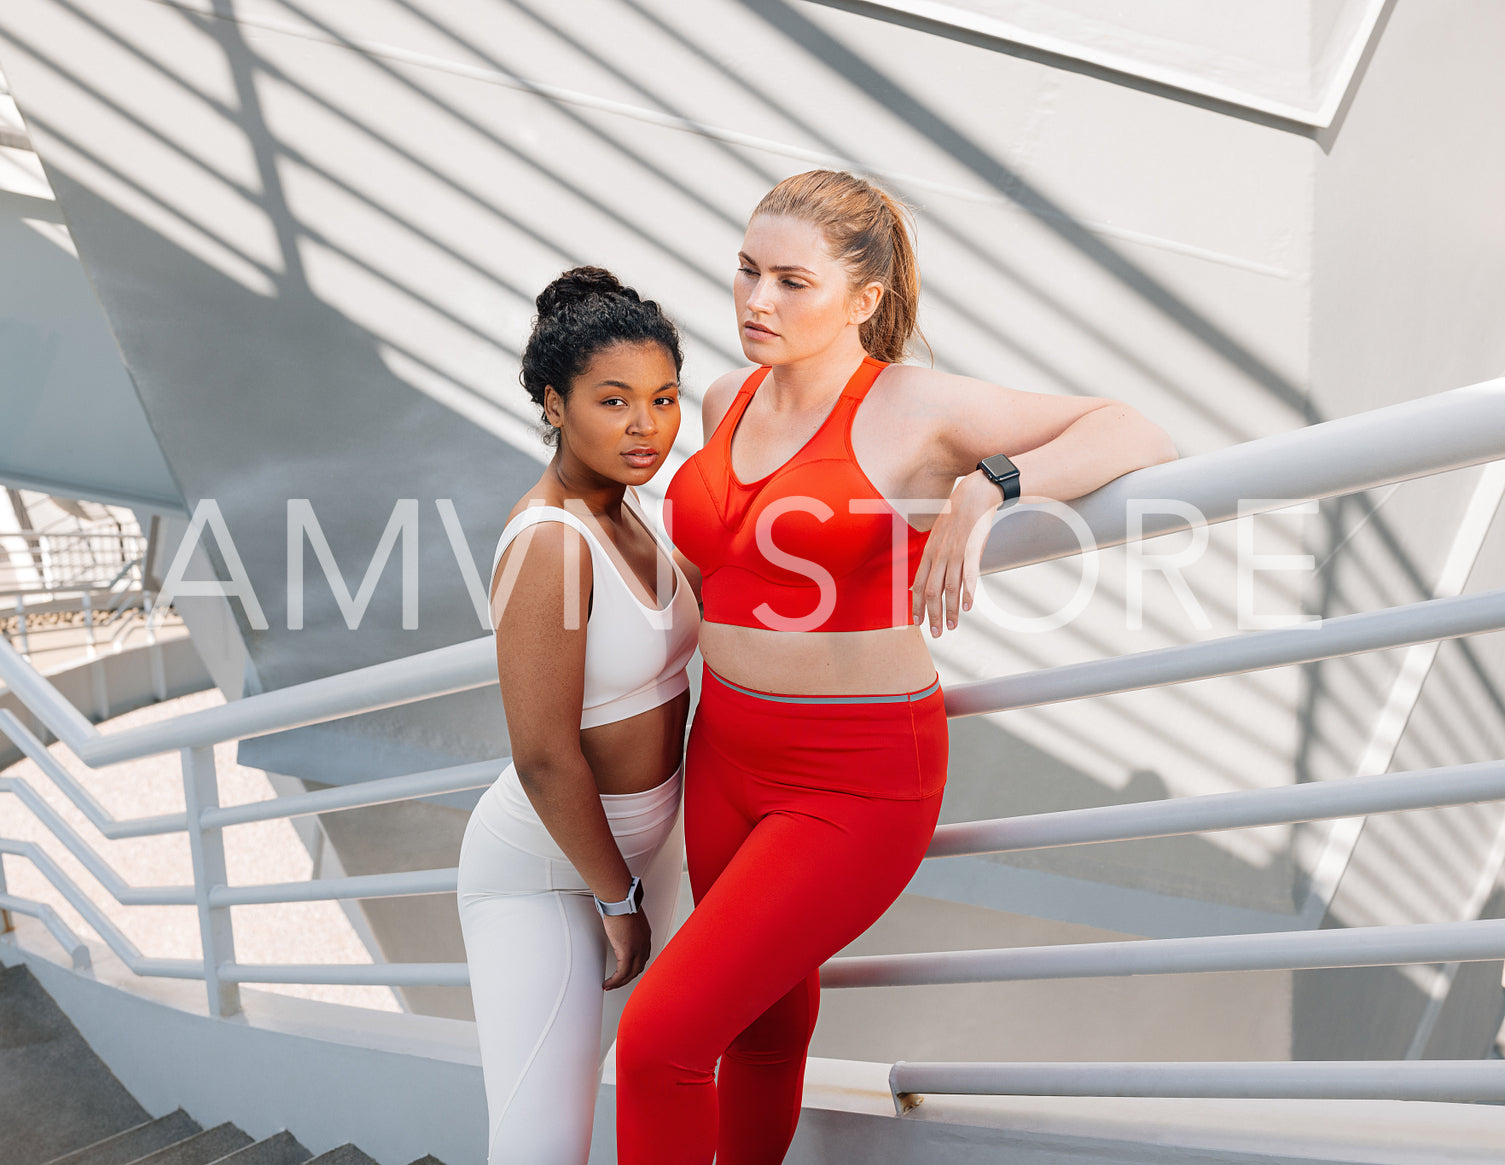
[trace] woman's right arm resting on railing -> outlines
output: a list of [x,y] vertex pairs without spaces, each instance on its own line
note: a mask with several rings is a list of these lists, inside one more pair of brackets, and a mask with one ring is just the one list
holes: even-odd
[[[540,522],[524,530],[504,555],[493,582],[492,611],[502,608],[496,627],[498,675],[518,780],[546,829],[593,892],[603,902],[619,902],[628,895],[632,878],[602,809],[597,782],[580,746],[585,667],[586,626],[592,582],[591,554],[582,534],[559,522]],[[631,980],[646,965],[650,940],[645,914],[639,913],[605,918],[606,931],[619,965],[605,985],[608,989]],[[579,587],[565,586],[565,570],[578,571]],[[524,555],[519,567],[504,570],[509,555]],[[511,590],[503,597],[496,593],[503,578]]]

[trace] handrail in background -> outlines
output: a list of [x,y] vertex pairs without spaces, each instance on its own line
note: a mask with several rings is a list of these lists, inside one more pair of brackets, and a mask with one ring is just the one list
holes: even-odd
[[946,711],[951,718],[991,713],[1322,660],[1505,629],[1505,587],[1488,591],[1420,601],[1383,609],[1337,616],[1294,627],[1243,632],[1224,637],[948,686],[945,690]]
[[1131,940],[1010,948],[838,957],[827,962],[821,969],[822,988],[883,987],[1212,972],[1341,968],[1497,960],[1505,957],[1505,919],[1475,921]]
[[[1241,516],[1270,511],[1304,501],[1357,492],[1500,459],[1505,448],[1505,376],[1134,471],[1067,505],[1091,528],[1094,548],[1114,547],[1129,540],[1128,504],[1135,499],[1171,499],[1191,505],[1210,525]],[[1020,503],[1002,512],[983,552],[982,571],[987,573],[1074,555],[1081,550],[1075,536],[1048,507]],[[1143,538],[1189,528],[1184,515],[1150,510],[1144,515]]]
[[[16,794],[121,902],[197,904],[205,955],[198,961],[145,958],[37,844],[0,840],[0,852],[28,858],[136,974],[203,979],[214,1015],[235,1012],[241,982],[451,985],[468,984],[466,964],[252,965],[234,959],[231,905],[454,892],[456,871],[450,868],[233,888],[225,883],[221,831],[230,825],[363,806],[486,786],[505,757],[239,806],[219,807],[212,745],[489,685],[494,679],[493,640],[489,636],[261,694],[138,729],[103,735],[9,645],[0,639],[0,678],[52,733],[92,768],[176,749],[180,754],[188,811],[118,822],[48,754],[40,739],[9,711],[0,710],[0,731],[9,736],[108,838],[187,831],[196,881],[185,887],[130,887],[23,780],[0,777],[0,791]],[[1162,497],[1192,504],[1209,523],[1238,517],[1241,500],[1262,498],[1246,514],[1495,460],[1505,451],[1505,378],[1137,471],[1069,504],[1103,548],[1127,540],[1129,500]],[[1019,978],[1469,961],[1505,957],[1505,921],[1486,921],[1273,933],[833,959],[822,970],[823,983],[832,987],[1009,980]],[[926,858],[1162,836],[1505,799],[1505,760],[942,826]],[[946,695],[949,716],[974,715],[1476,634],[1505,628],[1505,589],[1328,619],[1316,625],[1255,633],[953,686]],[[895,1098],[918,1090],[1030,1092],[1055,1079],[1052,1095],[1074,1087],[1105,1088],[1128,1072],[1130,1088],[1174,1088],[1118,1095],[1229,1095],[1221,1088],[1317,1088],[1365,1087],[1375,1094],[1505,1098],[1505,1068],[1482,1075],[1434,1063],[1395,1065],[1226,1065],[894,1065]],[[988,541],[983,568],[990,571],[1066,556],[1081,548],[1049,507],[1025,504],[1007,512]],[[41,918],[80,966],[88,951],[49,907],[7,894],[0,879],[0,906]],[[1147,512],[1146,537],[1188,527],[1184,514]],[[1040,1072],[1028,1088],[1020,1072]]]
[[992,1095],[1201,1098],[1233,1097],[1282,1099],[1301,1098],[1460,1101],[1505,1101],[1505,1061],[1417,1061],[1340,1061],[1145,1063],[896,1063],[890,1071],[890,1087],[899,1113],[909,1110],[923,1091],[957,1095]]

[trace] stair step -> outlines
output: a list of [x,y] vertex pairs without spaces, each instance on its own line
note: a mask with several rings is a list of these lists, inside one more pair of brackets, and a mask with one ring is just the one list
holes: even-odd
[[290,1132],[284,1130],[219,1159],[216,1165],[303,1165],[311,1159],[312,1155]]
[[307,1165],[379,1165],[376,1161],[351,1143],[345,1143],[315,1158]]
[[6,1165],[38,1165],[149,1121],[150,1113],[135,1101],[97,1056],[24,964],[0,969],[0,1120],[4,1141],[0,1154]]
[[202,1129],[185,1111],[180,1108],[162,1117],[148,1121],[49,1161],[46,1165],[128,1165],[142,1157],[200,1133]]
[[209,1165],[254,1143],[254,1139],[232,1123],[226,1122],[134,1160],[131,1165]]

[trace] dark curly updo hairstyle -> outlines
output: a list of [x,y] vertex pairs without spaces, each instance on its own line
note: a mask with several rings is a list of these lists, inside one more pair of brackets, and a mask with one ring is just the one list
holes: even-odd
[[[633,288],[626,287],[610,272],[595,266],[579,266],[564,272],[536,296],[537,315],[523,355],[520,381],[542,414],[546,387],[550,385],[567,401],[575,379],[598,352],[616,343],[659,343],[672,358],[678,376],[683,360],[678,328],[654,300],[643,300]],[[543,416],[545,442],[557,446],[558,431]]]

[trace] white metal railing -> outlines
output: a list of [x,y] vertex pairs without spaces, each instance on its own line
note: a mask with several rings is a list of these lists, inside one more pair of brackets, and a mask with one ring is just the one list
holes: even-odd
[[[219,807],[213,744],[312,724],[493,683],[493,641],[488,637],[263,694],[145,727],[103,736],[9,645],[0,640],[0,677],[38,720],[85,762],[96,767],[172,750],[180,753],[186,813],[117,821],[56,763],[19,717],[0,709],[0,727],[108,838],[187,831],[193,859],[193,886],[129,887],[21,778],[0,778],[0,791],[18,796],[120,902],[197,905],[203,949],[202,960],[153,959],[142,955],[36,844],[0,840],[0,852],[31,860],[135,973],[204,979],[214,1015],[236,1012],[238,982],[452,985],[469,983],[465,964],[245,965],[235,961],[230,906],[454,891],[454,868],[241,887],[227,885],[221,831],[232,824],[377,804],[487,786],[505,757],[240,806]],[[1126,502],[1149,495],[1190,501],[1211,522],[1239,516],[1241,499],[1264,498],[1244,514],[1431,474],[1505,457],[1505,379],[1441,394],[1129,474],[1072,505],[1104,547],[1127,538]],[[821,972],[825,987],[989,981],[1020,978],[1470,961],[1505,957],[1505,922],[1489,921],[833,959]],[[1164,836],[1505,799],[1505,760],[1468,765],[941,826],[926,858]],[[951,687],[947,693],[948,715],[966,716],[1476,634],[1505,627],[1505,591],[1491,591],[1330,619],[1319,626],[1261,632]],[[968,1065],[899,1063],[890,1080],[901,1109],[919,1091],[1148,1095],[1396,1095],[1505,1100],[1505,1066],[1429,1062],[1388,1065]],[[1068,555],[1080,547],[1058,518],[1026,505],[1010,513],[988,543],[984,569],[996,570]],[[0,908],[37,915],[84,966],[88,950],[47,906],[6,894],[0,867]],[[1143,526],[1147,537],[1186,527],[1184,515],[1149,513]]]
[[828,961],[821,973],[822,987],[903,986],[1226,971],[1317,969],[1505,959],[1505,919],[1452,923],[1414,924],[1070,944],[1055,946],[845,957]]
[[1412,1061],[1390,1062],[1305,1061],[1293,1062],[1104,1063],[1040,1063],[1018,1064],[965,1063],[895,1064],[890,1074],[890,1086],[900,1113],[913,1106],[922,1088],[942,1094],[1067,1096],[1388,1099],[1451,1101],[1498,1101],[1505,1086],[1505,1061]]
[[0,633],[28,657],[53,645],[50,641],[76,642],[82,630],[84,657],[93,658],[102,647],[119,651],[126,637],[151,614],[153,594],[146,588],[146,560],[150,538],[113,529],[82,527],[64,531],[25,530],[0,534]]
[[1317,624],[1248,632],[1222,638],[948,686],[945,694],[948,716],[959,717],[1015,709],[1265,669],[1488,632],[1505,627],[1505,588],[1486,592],[1426,600],[1385,609],[1328,618]]
[[13,531],[0,534],[0,550],[10,552],[0,559],[0,596],[8,600],[19,594],[49,594],[61,591],[98,590],[111,591],[134,572],[139,583],[149,538],[115,529],[98,528],[61,531]]
[[1429,769],[1378,774],[1302,784],[1061,811],[1008,818],[939,825],[926,858],[985,854],[1113,841],[1136,840],[1251,827],[1298,823],[1505,800],[1505,761],[1490,761]]
[[[1347,494],[1499,459],[1505,452],[1505,377],[1262,438],[1133,472],[1069,504],[1092,531],[1094,547],[1105,548],[1125,543],[1129,537],[1128,501],[1139,498],[1166,498],[1188,503],[1210,524],[1248,514],[1267,512],[1301,501]],[[1048,509],[1023,505],[1008,511],[984,549],[983,571],[990,572],[1073,555],[1081,551],[1074,534]],[[1185,515],[1151,510],[1143,516],[1144,538],[1189,528]]]

